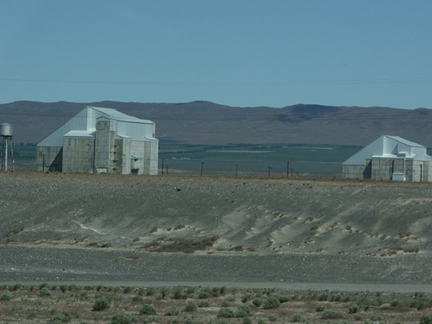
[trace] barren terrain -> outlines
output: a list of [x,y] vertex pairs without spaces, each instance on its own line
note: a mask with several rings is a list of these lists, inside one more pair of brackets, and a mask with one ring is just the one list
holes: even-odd
[[312,179],[256,179],[161,176],[152,177],[144,176],[45,174],[26,172],[0,174],[1,199],[0,260],[0,280],[117,280],[176,281],[275,282],[362,284],[430,284],[431,239],[432,186],[427,184],[391,183]]
[[[244,304],[243,297],[248,294],[257,298],[286,294],[295,299],[274,311],[266,311],[249,303],[252,323],[262,324],[268,321],[289,322],[297,312],[307,321],[326,322],[315,309],[322,294],[326,295],[325,306],[338,312],[339,320],[351,322],[360,319],[347,311],[349,307],[360,303],[361,318],[367,321],[417,322],[430,308],[432,246],[430,240],[432,209],[432,184],[368,182],[322,179],[290,179],[154,176],[85,175],[55,173],[3,172],[0,176],[0,284],[0,295],[10,294],[11,300],[0,302],[0,319],[14,323],[30,323],[46,321],[65,311],[73,323],[108,323],[116,313],[128,314],[135,320],[165,323],[225,322],[217,315],[224,299],[232,302],[234,309]],[[185,299],[199,301],[198,293],[206,287],[212,291],[224,285],[233,290],[221,297],[212,297],[209,308],[200,308],[191,316],[184,312]],[[157,290],[152,302],[161,314],[148,318],[139,312],[145,302],[132,297],[144,288]],[[111,301],[111,309],[100,313],[92,311],[92,303],[103,295]],[[183,310],[173,320],[162,313],[171,305]],[[179,289],[195,291],[178,299],[174,293]],[[46,285],[54,296],[47,299],[40,292]],[[162,287],[167,287],[170,294],[163,298]]]
[[423,108],[413,110],[378,107],[361,108],[357,107],[343,107],[299,104],[282,108],[260,107],[231,107],[205,101],[197,101],[186,103],[146,103],[106,101],[87,103],[61,102],[48,103],[29,101],[19,101],[0,105],[0,119],[12,125],[14,129],[14,142],[35,143],[39,142],[87,106],[114,108],[123,113],[143,119],[150,119],[156,123],[156,138],[163,142],[178,143],[224,145],[228,143],[269,144],[291,143],[304,144],[367,145],[382,135],[396,135],[432,148],[431,130],[432,110]]

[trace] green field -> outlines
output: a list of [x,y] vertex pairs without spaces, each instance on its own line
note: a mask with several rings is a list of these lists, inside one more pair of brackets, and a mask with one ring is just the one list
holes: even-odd
[[[342,163],[363,148],[358,146],[318,145],[304,144],[289,144],[267,145],[243,144],[217,145],[201,145],[160,143],[159,152],[159,167],[162,168],[162,158],[164,162],[164,168],[168,167],[172,170],[183,170],[187,173],[201,172],[201,167],[208,172],[212,171],[231,172],[235,172],[236,168],[240,172],[268,172],[270,167],[272,172],[286,173],[288,167],[291,173],[341,174]],[[13,146],[16,167],[35,170],[36,158],[36,146],[31,144]],[[432,149],[428,149],[428,153],[432,156]],[[289,161],[289,168],[286,162]]]
[[[268,172],[270,167],[272,172],[286,172],[288,166],[287,161],[289,161],[289,168],[290,172],[333,174],[341,174],[341,163],[360,150],[363,147],[353,146],[296,144],[261,145],[247,144],[211,145],[170,144],[160,143],[159,152],[159,167],[162,168],[162,158],[164,162],[164,168],[168,167],[174,170],[190,170],[184,172],[200,172],[202,167],[207,171],[235,172],[236,168],[240,172]],[[35,168],[36,160],[36,146],[32,144],[20,144],[13,147],[16,167],[30,169]]]
[[179,144],[160,144],[159,158],[164,160],[164,165],[177,170],[189,170],[189,172],[201,172],[201,168],[205,169],[208,174],[215,174],[216,171],[233,172],[237,169],[243,176],[254,172],[263,173],[286,174],[288,170],[290,174],[304,173],[329,174],[339,175],[342,171],[342,162],[360,150],[363,147],[353,146],[319,145],[299,144],[259,145],[240,144],[234,145],[201,145]]
[[257,161],[280,162],[292,161],[323,162],[343,162],[362,148],[357,146],[314,145],[304,144],[255,145],[252,144],[228,145],[221,146],[217,145],[200,145],[178,144],[160,144],[159,158],[172,159],[172,158],[217,161]]
[[13,146],[14,155],[16,161],[25,162],[35,162],[36,160],[36,145],[32,144],[33,145],[23,145]]
[[[8,169],[11,169],[12,154],[11,153],[13,150],[14,164],[15,166],[21,169],[36,169],[35,164],[36,166],[36,144],[26,144],[21,143],[17,144],[13,144],[12,147],[9,147],[8,154]],[[0,151],[2,155],[3,153],[4,147],[0,143]]]
[[[318,145],[306,144],[288,144],[268,145],[246,144],[208,145],[176,144],[160,143],[159,150],[159,169],[164,168],[164,173],[179,174],[202,174],[210,175],[267,176],[309,176],[340,177],[342,173],[342,163],[364,147],[357,146]],[[36,144],[23,144],[13,146],[16,169],[36,170]],[[432,156],[432,148],[428,150],[428,154]]]

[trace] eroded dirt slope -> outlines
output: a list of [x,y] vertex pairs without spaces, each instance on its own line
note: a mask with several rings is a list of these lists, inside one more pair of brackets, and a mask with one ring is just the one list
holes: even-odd
[[0,222],[0,240],[3,244],[91,248],[100,248],[104,247],[142,251],[237,254],[267,254],[284,253],[342,254],[385,258],[399,255],[428,254],[432,251],[430,236],[432,228],[432,184],[406,184],[347,181],[261,179],[191,178],[168,176],[163,177],[100,175],[80,175],[21,173],[0,173]]

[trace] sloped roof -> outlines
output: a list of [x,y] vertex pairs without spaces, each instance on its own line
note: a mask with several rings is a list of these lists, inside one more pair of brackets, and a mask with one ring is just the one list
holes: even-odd
[[417,143],[404,139],[398,136],[383,135],[379,138],[345,161],[342,165],[365,165],[367,159],[377,158],[386,159],[401,159],[423,161],[432,161],[432,157],[427,154],[426,147]]
[[425,146],[422,145],[405,139],[398,136],[384,135],[382,136],[385,137],[392,139],[401,143],[407,145],[414,147],[420,147],[424,148]]
[[106,117],[112,120],[127,122],[141,123],[146,124],[152,124],[155,123],[149,120],[140,119],[136,117],[130,116],[120,112],[115,109],[98,107],[87,106],[87,108],[90,108],[95,110],[99,112]]
[[159,141],[154,138],[153,129],[154,122],[149,120],[140,119],[120,112],[115,109],[109,108],[87,106],[87,107],[40,142],[37,146],[52,146],[61,147],[63,144],[63,137],[72,138],[93,138],[96,130],[96,123],[99,118],[105,118],[117,121],[117,125],[116,136],[119,138],[125,138],[142,141]]

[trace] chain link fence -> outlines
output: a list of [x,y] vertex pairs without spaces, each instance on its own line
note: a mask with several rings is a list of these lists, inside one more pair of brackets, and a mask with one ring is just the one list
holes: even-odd
[[199,160],[185,159],[159,159],[159,174],[169,175],[170,174],[175,175],[216,176],[249,177],[272,177],[276,178],[289,177],[310,177],[333,178],[342,178],[342,163],[338,162],[333,163],[288,161],[284,162],[277,161],[273,162],[265,161],[238,161],[234,160],[224,161]]

